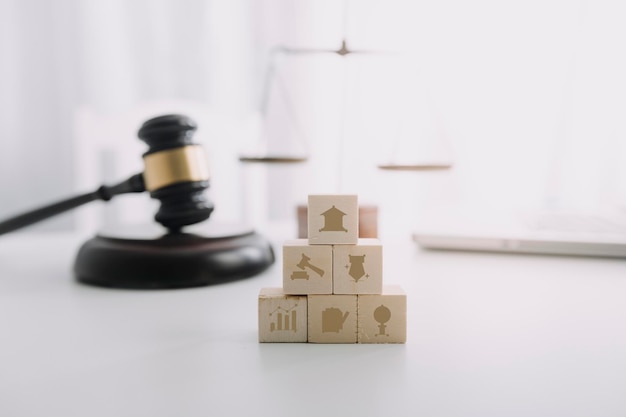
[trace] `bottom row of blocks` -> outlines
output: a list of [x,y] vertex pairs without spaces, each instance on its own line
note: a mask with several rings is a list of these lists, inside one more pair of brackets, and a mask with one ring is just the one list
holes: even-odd
[[263,288],[259,295],[259,342],[301,342],[324,343],[406,343],[406,293],[398,286],[384,286],[382,294],[350,295],[286,295],[281,288]]

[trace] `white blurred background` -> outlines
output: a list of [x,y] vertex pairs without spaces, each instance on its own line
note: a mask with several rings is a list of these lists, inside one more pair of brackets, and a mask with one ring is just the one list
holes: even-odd
[[[523,1],[277,0],[128,0],[88,1],[0,0],[0,218],[126,177],[140,170],[143,146],[135,134],[144,119],[167,112],[187,113],[199,123],[198,139],[209,151],[213,177],[210,195],[217,207],[212,221],[249,221],[262,228],[272,221],[295,221],[295,207],[310,193],[358,192],[362,201],[380,206],[381,235],[407,233],[422,210],[478,203],[500,208],[523,206],[626,209],[626,126],[623,122],[626,111],[626,3],[614,1],[527,0]],[[96,204],[29,229],[37,231],[91,231],[110,224],[149,222],[156,210],[146,195],[120,197],[110,205]],[[270,149],[311,154],[308,163],[288,166],[244,165],[238,161],[239,154],[254,146],[257,137],[268,137]],[[344,36],[351,49],[372,49],[385,54],[281,56],[274,61],[277,76],[269,86],[264,82],[273,47],[338,49]],[[388,161],[391,149],[397,149],[396,162],[419,160],[452,160],[453,170],[435,173],[380,171],[375,165]],[[259,114],[263,88],[269,87],[268,109],[262,119]]]

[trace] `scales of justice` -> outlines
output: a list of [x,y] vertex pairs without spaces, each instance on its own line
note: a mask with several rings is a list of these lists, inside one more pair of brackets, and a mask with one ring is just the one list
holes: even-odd
[[[323,155],[311,153],[311,132],[303,121],[302,103],[306,98],[293,95],[296,84],[289,82],[287,75],[294,75],[286,64],[302,63],[304,59],[320,60],[339,56],[344,73],[343,79],[331,90],[340,104],[338,108],[340,122],[337,141],[333,144],[339,156],[336,163],[323,166],[335,171],[333,187],[338,194],[343,191],[345,179],[345,157],[350,140],[347,136],[348,123],[343,122],[347,119],[350,76],[348,72],[348,64],[352,58],[359,56],[368,58],[361,60],[363,66],[367,66],[369,62],[391,62],[395,68],[404,68],[402,62],[389,61],[402,56],[399,45],[393,44],[383,50],[352,47],[348,38],[348,2],[344,1],[343,14],[343,33],[337,48],[301,47],[279,44],[269,50],[258,108],[260,128],[254,145],[239,155],[239,162],[248,165],[283,166],[304,164]],[[427,94],[413,94],[407,88],[393,88],[401,99],[423,104],[423,108],[412,105],[394,109],[393,103],[384,106],[385,110],[392,109],[390,136],[380,145],[386,149],[374,157],[376,161],[366,162],[378,170],[391,173],[402,172],[446,172],[452,168],[450,147],[434,104]],[[359,206],[359,228],[361,237],[378,237],[378,204],[373,202]],[[306,204],[296,204],[297,213],[298,237],[304,239],[307,235],[306,217],[307,209]],[[388,74],[395,79],[403,76],[397,74]],[[387,83],[387,81],[374,79],[373,82]],[[294,194],[299,195],[299,191],[295,189]]]

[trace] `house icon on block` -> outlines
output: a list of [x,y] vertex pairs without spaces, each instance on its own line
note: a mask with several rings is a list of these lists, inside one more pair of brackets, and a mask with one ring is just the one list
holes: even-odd
[[321,232],[324,231],[342,231],[347,232],[348,230],[343,227],[343,217],[347,214],[336,208],[334,205],[331,208],[321,214],[324,218],[324,227],[318,230]]

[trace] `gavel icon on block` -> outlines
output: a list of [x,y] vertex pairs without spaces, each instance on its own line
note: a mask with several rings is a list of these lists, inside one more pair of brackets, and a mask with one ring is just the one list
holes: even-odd
[[324,275],[325,271],[318,267],[310,263],[311,258],[306,255],[307,254],[301,253],[301,259],[296,266],[302,271],[294,271],[290,277],[292,280],[297,279],[304,279],[308,280],[309,277],[304,268],[308,268],[317,273],[321,277]]
[[268,242],[252,230],[235,228],[236,232],[222,232],[214,237],[182,232],[183,227],[202,222],[210,217],[215,205],[205,196],[210,179],[207,155],[201,145],[194,143],[192,137],[197,128],[195,122],[186,116],[172,114],[153,118],[145,122],[138,131],[138,137],[150,147],[143,156],[144,172],[134,175],[117,185],[100,187],[95,191],[74,197],[13,217],[0,223],[0,235],[16,230],[96,200],[108,201],[119,194],[147,192],[162,204],[153,218],[167,229],[167,233],[157,239],[129,238],[98,235],[84,243],[77,256],[74,271],[78,280],[89,284],[112,287],[135,288],[175,288],[206,285],[248,277],[262,271],[274,262],[273,250]]

